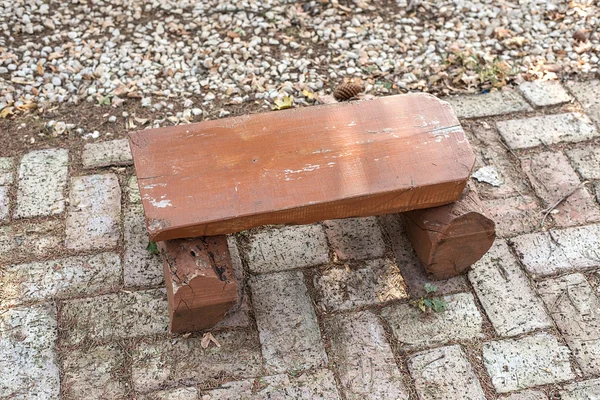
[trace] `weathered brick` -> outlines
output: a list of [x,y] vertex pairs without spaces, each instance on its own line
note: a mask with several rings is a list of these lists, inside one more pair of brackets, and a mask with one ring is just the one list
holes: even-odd
[[576,171],[585,179],[600,179],[600,147],[588,147],[584,148],[566,150],[567,155],[575,167]]
[[445,312],[435,313],[426,316],[416,307],[409,304],[397,304],[389,306],[383,309],[381,316],[387,320],[397,341],[404,350],[412,350],[424,348],[453,341],[470,340],[483,337],[482,326],[482,318],[470,293],[461,293],[442,297],[447,304]]
[[576,378],[571,368],[569,357],[570,352],[567,347],[560,344],[554,336],[547,333],[539,333],[535,335],[522,338],[488,342],[483,344],[483,361],[488,373],[497,392],[504,393],[546,384],[553,384]]
[[229,382],[203,396],[201,400],[240,400],[286,399],[309,400],[315,399],[326,400],[341,400],[336,387],[335,379],[331,371],[325,370],[317,370],[316,372],[303,374],[297,377],[292,377],[286,374],[268,376],[259,378],[233,382]]
[[324,310],[328,311],[339,310],[348,310],[363,306],[377,304],[388,301],[407,297],[406,289],[400,271],[394,262],[388,259],[367,260],[364,265],[358,268],[331,268],[316,274],[314,278],[314,284],[319,293],[319,300],[317,304]]
[[112,247],[117,244],[120,234],[119,228],[121,192],[117,176],[113,174],[105,174],[101,175],[91,175],[72,178],[71,183],[70,207],[66,222],[66,247],[75,250],[87,250]]
[[107,341],[115,339],[166,333],[168,329],[169,318],[168,314],[166,293],[164,289],[154,289],[145,291],[125,292],[65,301],[61,311],[61,322],[65,331],[65,339],[67,343],[77,344],[87,340],[98,341]]
[[336,256],[340,260],[348,260],[353,259],[357,260],[382,257],[385,251],[385,244],[383,240],[382,234],[375,217],[370,217],[366,218],[351,218],[325,221],[324,223],[327,236]]
[[183,384],[199,384],[221,378],[225,376],[231,379],[238,379],[257,376],[262,373],[260,352],[256,332],[236,331],[223,331],[212,334],[222,347],[217,347],[212,344],[206,349],[201,347],[201,337],[171,339],[163,340],[153,343],[140,342],[132,354],[132,379],[137,392],[146,392],[156,390],[168,385]]
[[486,200],[482,201],[490,217],[496,223],[496,235],[499,237],[507,237],[530,232],[539,225],[541,218],[540,216],[541,208],[535,198],[530,196],[518,196],[509,198]]
[[8,220],[9,216],[10,199],[9,198],[9,187],[7,186],[0,186],[0,223]]
[[309,225],[305,226],[296,226],[274,229],[250,236],[250,247],[248,255],[249,268],[254,272],[260,273],[312,266],[328,262],[329,256],[325,234],[321,225]]
[[588,80],[580,82],[572,81],[567,84],[567,85],[571,92],[581,104],[588,115],[600,126],[600,80]]
[[528,193],[529,189],[526,183],[522,178],[520,171],[515,168],[514,161],[514,157],[509,151],[501,140],[495,128],[484,121],[473,121],[465,127],[469,134],[469,141],[475,152],[477,161],[475,171],[483,167],[492,168],[497,174],[499,179],[498,186],[493,186],[487,183],[479,183],[479,180],[473,179],[476,183],[478,194],[483,198],[494,198],[503,199],[507,197],[520,195]]
[[573,99],[558,81],[534,81],[532,82],[524,82],[519,85],[519,89],[527,99],[536,106],[539,107],[549,106],[562,104],[570,101]]
[[552,327],[552,323],[545,311],[541,299],[536,296],[528,281],[508,247],[506,242],[497,240],[496,242],[484,257],[474,265],[468,275],[477,295],[497,333],[502,336],[513,336],[539,329]]
[[7,399],[28,399],[32,398],[47,399],[59,399],[59,369],[57,363],[57,357],[54,345],[57,335],[56,309],[51,304],[44,304],[31,307],[13,308],[2,311],[0,321],[0,369],[3,373],[0,382],[0,398]]
[[591,139],[599,136],[598,132],[588,117],[582,114],[576,113],[566,113],[564,114],[547,115],[543,116],[521,119],[502,121],[497,122],[498,129],[508,146],[514,149],[522,149],[535,147],[543,144],[547,146],[563,142],[578,142]]
[[129,203],[135,204],[137,203],[141,203],[141,196],[137,180],[137,177],[134,175],[129,178],[127,183],[126,192],[128,195],[128,199]]
[[18,179],[17,206],[14,214],[14,218],[25,218],[61,214],[64,210],[65,200],[63,192],[67,184],[68,164],[68,151],[64,149],[48,149],[30,152],[23,157],[19,168]]
[[449,97],[442,99],[450,103],[450,104],[459,118],[474,118],[512,113],[517,112],[531,111],[532,109],[522,97],[515,90],[505,90],[490,93],[483,95],[474,95],[453,97]]
[[419,394],[419,398],[423,400],[485,400],[486,398],[480,383],[462,349],[458,344],[452,346],[442,347],[418,353],[410,357],[408,364],[411,375],[415,381],[415,385]]
[[558,328],[566,341],[581,369],[586,376],[600,375],[600,301],[583,275],[579,274],[572,274],[538,283],[538,290]]
[[133,161],[127,138],[117,140],[95,143],[90,143],[86,144],[82,153],[82,162],[84,168],[92,168],[109,166],[114,165],[131,165]]
[[144,400],[204,400],[204,398],[196,387],[181,387],[179,388],[171,389],[167,389],[146,394],[141,395],[137,394],[137,399]]
[[554,205],[570,193],[573,193],[553,209],[551,215],[560,226],[568,226],[600,221],[600,209],[596,206],[592,196],[585,187],[580,187],[580,181],[577,175],[570,165],[564,154],[555,152],[543,152],[522,160],[522,168],[529,178],[536,192],[544,201],[548,207]]
[[521,392],[501,397],[500,400],[548,400],[548,397],[543,392],[534,390],[526,390]]
[[182,388],[171,389],[167,389],[136,397],[141,400],[200,400],[200,394],[197,388],[193,387],[180,387]]
[[61,225],[59,221],[46,221],[37,223],[22,222],[7,226],[0,226],[0,262],[7,263],[22,257],[41,256],[47,256],[55,253],[62,248],[62,242],[60,230],[62,229]]
[[122,372],[124,368],[124,352],[117,344],[108,345],[89,348],[75,348],[64,352],[62,358],[62,378],[63,398],[76,400],[81,399],[126,399],[129,390],[127,380]]
[[103,253],[98,255],[88,256],[72,257],[49,261],[33,262],[24,264],[10,265],[4,268],[0,276],[0,307],[11,306],[19,303],[31,301],[48,300],[55,298],[65,298],[97,292],[114,288],[120,284],[121,274],[121,262],[118,254],[112,253]]
[[431,281],[427,276],[423,267],[417,257],[406,235],[404,228],[397,215],[386,215],[380,217],[385,231],[391,244],[396,259],[396,263],[400,269],[409,293],[411,297],[416,298],[425,294],[424,285],[427,283],[433,283],[437,288],[437,294],[444,294],[468,290],[469,289],[465,275],[458,276],[447,280],[435,281]]
[[163,270],[161,257],[148,251],[147,247],[149,243],[144,214],[141,204],[129,206],[124,213],[124,239],[125,243],[124,260],[124,282],[125,286],[154,286],[163,283]]
[[13,159],[9,157],[0,157],[0,186],[8,185],[12,184],[14,180],[13,169]]
[[600,399],[600,379],[593,379],[585,381],[573,383],[565,386],[560,392],[560,400],[596,400]]
[[325,321],[325,331],[331,342],[330,360],[337,368],[345,395],[347,399],[388,399],[392,400],[408,399],[408,395],[402,382],[402,378],[387,340],[385,333],[376,315],[368,311],[364,311],[354,314],[342,314],[334,316]]
[[595,224],[581,227],[576,227],[522,235],[511,240],[526,270],[535,277],[557,273],[588,268],[600,265],[599,255],[600,243],[600,225]]
[[320,332],[312,302],[308,294],[303,275],[300,271],[290,271],[252,277],[250,281],[256,319],[259,330],[259,336],[268,373],[280,373],[285,371],[320,367],[327,363],[327,357],[321,339]]

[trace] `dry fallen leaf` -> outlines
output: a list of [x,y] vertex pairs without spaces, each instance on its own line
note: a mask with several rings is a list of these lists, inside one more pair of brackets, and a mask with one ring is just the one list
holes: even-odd
[[6,107],[0,111],[0,118],[6,119],[9,115],[14,115],[13,109],[15,108],[13,107]]
[[274,100],[275,106],[272,108],[275,110],[281,110],[289,108],[291,108],[293,104],[293,97],[291,96],[285,96],[282,98],[277,98]]
[[39,75],[43,75],[44,73],[44,69],[42,61],[39,61],[36,68],[37,72]]
[[215,346],[219,348],[221,347],[220,343],[218,342],[210,332],[204,334],[201,340],[201,345],[204,349],[208,348],[211,342],[214,343]]

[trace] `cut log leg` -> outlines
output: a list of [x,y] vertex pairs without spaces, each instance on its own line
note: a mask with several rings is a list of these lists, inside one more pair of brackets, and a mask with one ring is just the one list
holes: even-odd
[[461,274],[471,265],[481,258],[489,250],[495,239],[495,222],[487,217],[482,204],[474,190],[467,186],[459,200],[455,203],[433,208],[410,211],[403,214],[408,237],[431,279],[447,279]]
[[190,239],[182,239],[160,242],[159,246],[164,262],[164,272],[167,289],[171,332],[177,333],[210,329],[223,319],[227,313],[231,309],[239,302],[238,287],[230,257],[226,236],[213,236]]

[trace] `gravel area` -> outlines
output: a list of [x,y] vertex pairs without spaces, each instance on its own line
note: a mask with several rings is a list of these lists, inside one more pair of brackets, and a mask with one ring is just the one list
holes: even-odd
[[[92,104],[121,107],[126,101],[165,115],[152,121],[128,119],[129,127],[169,125],[210,117],[226,117],[234,107],[250,105],[254,108],[271,108],[278,97],[291,96],[297,105],[313,103],[344,81],[361,81],[369,94],[380,95],[410,91],[426,91],[441,95],[494,90],[508,84],[540,78],[553,79],[561,75],[598,72],[600,52],[600,8],[594,0],[571,2],[554,0],[466,1],[383,0],[313,1],[243,0],[176,1],[102,0],[61,2],[61,1],[0,1],[0,118],[12,118],[21,113],[36,109],[42,113],[61,104]],[[77,121],[52,121],[45,121],[46,132],[54,136],[72,132],[88,138],[98,138],[101,132],[77,130]],[[113,123],[119,113],[106,114],[107,121]]]

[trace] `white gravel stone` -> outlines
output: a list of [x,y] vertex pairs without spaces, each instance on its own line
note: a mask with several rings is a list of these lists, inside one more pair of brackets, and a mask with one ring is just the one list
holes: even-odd
[[416,307],[409,304],[399,304],[389,306],[383,309],[381,316],[387,320],[397,341],[404,350],[415,350],[455,341],[468,340],[483,338],[482,323],[482,318],[470,293],[461,293],[442,297],[447,305],[445,311],[424,316],[422,311]]
[[57,322],[56,309],[51,304],[44,304],[31,307],[13,308],[2,311],[2,318],[0,318],[0,370],[4,371],[0,385],[0,398],[30,399],[33,393],[38,398],[59,400],[60,385],[59,370],[55,345],[57,338]]
[[87,295],[100,291],[110,290],[120,285],[121,273],[121,262],[117,253],[102,253],[97,255],[72,257],[49,261],[32,262],[24,264],[10,265],[4,268],[0,278],[0,307],[12,306],[24,302],[44,300],[50,300],[54,298],[66,298],[74,296]]
[[36,150],[23,156],[19,169],[17,201],[17,206],[14,214],[14,218],[27,218],[60,214],[64,211],[65,201],[63,192],[67,183],[68,165],[68,151],[64,149]]
[[82,161],[84,168],[94,168],[114,165],[118,166],[123,165],[131,165],[133,161],[127,138],[118,140],[96,143],[90,143],[85,145],[82,155]]
[[552,327],[552,322],[544,310],[543,303],[530,286],[528,279],[522,271],[514,257],[511,253],[505,241],[496,240],[495,244],[477,263],[472,266],[468,275],[477,295],[497,333],[502,336],[513,336],[539,329]]
[[488,373],[497,392],[504,393],[546,384],[554,384],[575,378],[569,359],[570,353],[567,347],[560,344],[555,337],[547,333],[539,333],[535,335],[522,338],[488,342],[483,344],[483,361]]
[[519,89],[527,99],[536,106],[539,107],[549,106],[562,104],[570,101],[573,99],[558,81],[534,81],[532,82],[524,82],[519,85]]
[[577,113],[569,113],[567,114],[559,114],[515,120],[499,121],[497,125],[499,132],[509,146],[514,149],[521,149],[535,147],[543,144],[547,146],[564,142],[578,142],[591,139],[600,136],[593,124],[587,116]]
[[572,274],[538,283],[538,291],[544,300],[552,317],[556,323],[584,374],[589,377],[600,374],[600,300],[595,294],[593,289],[582,274]]
[[323,264],[329,261],[329,252],[324,231],[320,225],[309,225],[307,226],[297,226],[274,229],[250,236],[250,248],[248,254],[248,263],[251,271],[260,273],[306,267]]
[[427,400],[482,400],[486,398],[480,383],[463,351],[459,345],[454,345],[425,351],[411,356],[408,362],[410,373],[414,380],[420,399]]
[[116,245],[120,235],[119,223],[120,219],[121,193],[117,176],[113,174],[103,174],[75,177],[71,179],[70,209],[66,221],[66,237],[65,244],[67,248],[79,250],[86,250],[112,247]]

